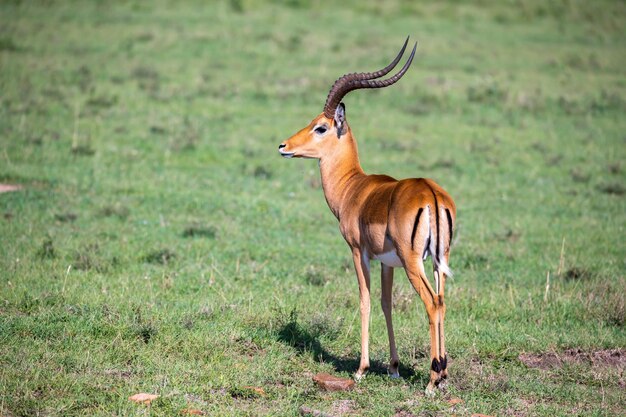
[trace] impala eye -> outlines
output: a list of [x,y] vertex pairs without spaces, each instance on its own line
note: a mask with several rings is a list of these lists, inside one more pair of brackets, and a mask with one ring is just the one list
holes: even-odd
[[319,126],[314,129],[314,130],[316,133],[321,135],[322,134],[326,133],[327,129],[325,126]]

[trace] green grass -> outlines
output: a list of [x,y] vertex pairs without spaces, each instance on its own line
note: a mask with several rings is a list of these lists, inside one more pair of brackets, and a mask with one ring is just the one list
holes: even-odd
[[[8,416],[55,415],[178,415],[185,408],[197,408],[211,415],[297,415],[301,406],[334,414],[385,416],[484,414],[522,416],[618,415],[625,409],[624,360],[617,367],[574,360],[546,370],[526,367],[518,355],[564,354],[570,348],[588,353],[625,347],[626,102],[626,7],[619,1],[569,1],[447,2],[430,5],[402,1],[333,3],[313,0],[273,1],[234,0],[217,2],[3,2],[0,6],[0,183],[23,184],[22,191],[0,194],[0,414]],[[396,271],[394,319],[403,380],[386,378],[387,341],[384,317],[375,299],[371,322],[372,371],[352,392],[322,393],[310,379],[320,371],[348,377],[357,369],[359,353],[358,292],[348,250],[325,203],[315,161],[281,159],[276,146],[320,113],[330,85],[342,73],[382,68],[394,55],[408,33],[418,42],[418,54],[410,71],[398,84],[383,91],[357,91],[346,98],[347,112],[365,171],[403,177],[431,176],[451,193],[458,206],[458,225],[450,262],[456,276],[447,283],[447,346],[451,360],[449,389],[432,399],[422,394],[428,379],[428,332],[425,311],[400,269]],[[127,401],[137,391],[161,395],[149,409]],[[452,410],[447,401],[455,396],[465,401]],[[548,271],[552,282],[546,298],[545,285]],[[374,275],[373,298],[381,292]],[[262,387],[265,396],[247,387]]]

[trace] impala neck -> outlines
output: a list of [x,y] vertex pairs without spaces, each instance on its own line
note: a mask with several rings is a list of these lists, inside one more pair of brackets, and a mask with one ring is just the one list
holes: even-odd
[[322,157],[319,163],[320,168],[322,185],[325,197],[329,207],[337,219],[339,219],[341,207],[345,199],[345,195],[355,180],[364,175],[364,172],[360,165],[356,142],[353,138],[349,129],[344,136],[338,140],[345,141],[333,154]]

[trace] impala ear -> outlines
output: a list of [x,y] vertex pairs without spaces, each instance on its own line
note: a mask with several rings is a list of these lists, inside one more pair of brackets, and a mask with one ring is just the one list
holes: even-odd
[[344,126],[345,120],[345,106],[342,101],[337,107],[335,111],[334,120],[337,132],[337,135],[338,139],[341,137]]

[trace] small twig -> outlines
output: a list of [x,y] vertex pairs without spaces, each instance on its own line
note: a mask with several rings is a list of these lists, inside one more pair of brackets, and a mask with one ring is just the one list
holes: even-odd
[[67,279],[71,270],[72,266],[73,265],[69,264],[67,269],[66,272],[64,279],[62,290],[62,295],[64,295],[66,286]]
[[217,269],[215,265],[211,265],[211,274],[210,281],[208,281],[212,284],[209,286],[214,292],[220,296],[225,303],[227,302],[227,299],[223,292],[217,287],[219,286],[212,285],[215,283],[214,276],[214,272],[218,274],[219,276],[223,278],[221,272]]
[[562,241],[562,245],[561,249],[560,256],[559,264],[557,272],[557,277],[561,278],[561,274],[564,268],[564,252],[565,238],[563,237]]
[[544,297],[544,302],[547,302],[548,300],[549,291],[550,287],[550,271],[547,272],[546,281],[546,285]]
[[266,259],[264,262],[259,265],[255,266],[254,265],[252,269],[254,274],[258,272],[265,267],[265,266],[268,262]]
[[601,389],[602,397],[602,407],[604,410],[606,406],[605,403],[605,391],[603,385],[602,380],[600,380]]
[[211,270],[217,274],[220,278],[224,279],[224,277],[220,270],[217,267],[213,262],[210,266]]
[[511,285],[509,285],[509,294],[511,305],[514,308],[516,308],[516,306],[513,293],[513,286]]
[[7,163],[7,166],[12,167],[13,165],[7,152],[6,148],[3,148],[3,154],[5,159]]

